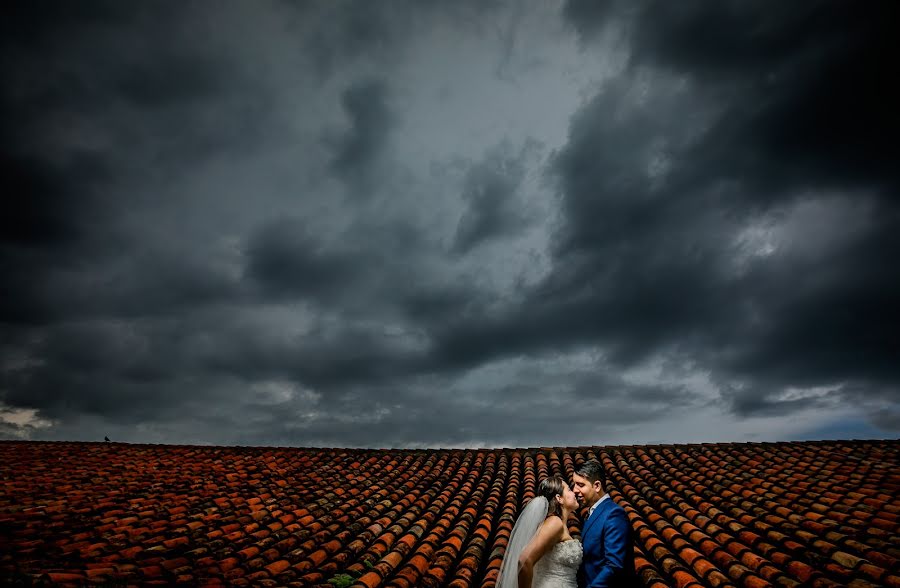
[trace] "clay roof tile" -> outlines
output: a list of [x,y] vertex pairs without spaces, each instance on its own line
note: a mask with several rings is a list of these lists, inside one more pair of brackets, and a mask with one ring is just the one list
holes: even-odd
[[[317,585],[343,570],[378,576],[377,585],[467,587],[494,583],[515,518],[545,475],[569,475],[583,459],[599,458],[608,471],[611,497],[625,508],[636,539],[636,567],[644,585],[775,586],[898,585],[898,529],[900,482],[894,472],[900,465],[900,441],[835,442],[724,444],[483,450],[361,450],[117,445],[115,454],[97,444],[0,442],[0,464],[23,463],[16,455],[64,454],[77,468],[49,470],[15,478],[0,501],[0,522],[11,530],[7,561],[25,562],[36,572],[87,574],[164,585],[179,581],[215,585]],[[111,459],[123,476],[108,492],[83,482],[101,471],[109,477]],[[119,490],[147,484],[134,472],[148,472],[159,485],[156,492],[131,498]],[[51,567],[60,558],[81,562],[79,569]],[[51,493],[33,491],[41,483],[52,489]],[[10,511],[10,504],[25,504],[25,509]],[[569,526],[576,535],[579,525],[574,519]],[[377,565],[384,578],[364,562]]]

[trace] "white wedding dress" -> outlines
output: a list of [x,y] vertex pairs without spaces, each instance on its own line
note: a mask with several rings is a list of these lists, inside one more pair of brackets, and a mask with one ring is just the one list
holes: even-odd
[[577,588],[576,575],[582,561],[583,553],[581,542],[574,539],[559,542],[534,565],[532,587],[537,588]]
[[[529,502],[520,514],[511,532],[501,566],[496,588],[518,588],[519,556],[531,540],[547,516],[549,503],[545,497],[539,496]],[[583,557],[583,549],[579,540],[569,539],[557,543],[533,565],[532,588],[577,588],[577,573]]]

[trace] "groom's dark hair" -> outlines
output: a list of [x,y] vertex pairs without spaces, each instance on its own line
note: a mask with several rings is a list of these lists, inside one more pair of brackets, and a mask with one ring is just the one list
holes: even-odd
[[586,478],[589,482],[593,483],[597,481],[601,482],[604,488],[606,487],[606,475],[603,466],[596,460],[592,459],[580,465],[576,472],[581,477]]

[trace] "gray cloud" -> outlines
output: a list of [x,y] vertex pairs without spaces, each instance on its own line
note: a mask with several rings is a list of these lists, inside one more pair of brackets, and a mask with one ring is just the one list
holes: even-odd
[[335,249],[335,245],[317,242],[317,238],[299,219],[278,219],[261,228],[250,237],[247,247],[246,276],[259,284],[268,292],[290,296],[316,298],[320,299],[338,296],[341,290],[355,281],[361,281],[361,273],[365,271],[365,264],[355,257],[353,251],[343,252]]
[[[342,93],[341,102],[351,126],[338,141],[337,151],[333,164],[336,174],[353,178],[368,172],[385,146],[392,123],[392,117],[387,102],[387,90],[383,82],[370,80],[354,84]],[[358,190],[363,191],[364,187],[360,185]]]
[[2,436],[211,443],[401,446],[586,444],[790,438],[796,431],[829,434],[894,434],[900,395],[897,364],[900,280],[893,267],[898,251],[896,83],[890,75],[896,10],[892,3],[777,5],[570,1],[559,7],[472,3],[330,3],[229,5],[212,15],[204,7],[163,3],[124,12],[114,2],[40,10],[16,4],[1,9],[0,174],[6,187],[0,230],[0,266],[8,285],[0,304],[0,430]]
[[[770,399],[786,388],[869,383],[843,399],[866,397],[873,381],[886,381],[896,403],[898,382],[892,359],[899,347],[889,318],[896,314],[897,283],[885,252],[898,250],[896,219],[888,176],[866,165],[864,189],[848,175],[832,176],[835,154],[820,144],[801,155],[799,169],[785,169],[797,160],[769,146],[768,130],[777,128],[788,107],[802,110],[807,102],[789,92],[806,92],[803,82],[784,89],[784,96],[763,96],[766,88],[758,88],[757,112],[747,119],[743,102],[726,103],[732,82],[745,91],[747,70],[732,69],[739,82],[708,78],[707,68],[685,57],[660,72],[641,48],[646,32],[641,15],[617,14],[630,20],[635,51],[630,70],[608,83],[573,118],[568,142],[553,167],[560,180],[565,222],[555,237],[553,269],[519,308],[511,308],[500,318],[455,326],[440,349],[462,364],[572,343],[601,342],[623,369],[673,349],[699,359],[716,374],[733,411],[742,416],[793,412],[822,404],[822,398],[774,402]],[[771,217],[781,242],[748,244],[740,238]],[[825,38],[817,60],[806,64],[830,71],[836,64],[826,53],[834,49]],[[816,212],[828,208],[849,213],[845,218]],[[682,18],[708,19],[710,13],[697,11]],[[569,5],[570,13],[586,17],[583,6]],[[823,111],[816,125],[825,128],[831,123]],[[653,51],[647,54],[673,60],[670,53]],[[746,254],[745,247],[776,250]],[[787,13],[783,26],[790,27],[796,17]],[[741,56],[734,56],[733,69],[744,65]],[[689,78],[667,69],[677,64]],[[723,17],[722,27],[741,21]],[[838,199],[832,195],[848,189],[855,190]],[[875,34],[872,44],[881,44],[883,36]],[[778,53],[757,58],[776,60]]]
[[714,144],[718,149],[717,168],[772,187],[773,183],[787,187],[796,182],[806,186],[878,185],[885,181],[892,192],[897,188],[889,162],[896,153],[896,121],[885,117],[900,88],[886,76],[900,47],[888,28],[898,13],[892,2],[874,2],[860,10],[839,2],[824,1],[786,7],[750,2],[729,2],[710,7],[698,2],[672,4],[651,1],[636,3],[597,3],[569,1],[565,12],[578,31],[587,38],[613,21],[628,29],[632,67],[653,66],[677,73],[724,94],[721,98],[730,100],[729,122],[721,125]]
[[458,224],[454,242],[454,249],[461,253],[467,253],[479,244],[497,237],[507,236],[520,231],[526,226],[528,219],[521,200],[517,201],[516,197],[526,171],[528,152],[537,146],[528,143],[519,154],[509,153],[509,145],[500,145],[488,153],[484,160],[471,166],[466,176],[462,197],[467,206]]
[[[888,382],[896,402],[899,382],[890,357],[899,348],[895,333],[887,326],[897,311],[898,285],[886,254],[897,251],[896,175],[881,164],[883,155],[897,148],[891,138],[897,131],[882,97],[896,93],[896,84],[882,82],[892,41],[883,28],[885,13],[896,9],[882,3],[860,12],[832,3],[776,10],[751,3],[730,3],[708,10],[698,5],[661,6],[650,2],[608,13],[571,1],[566,12],[585,37],[614,20],[627,23],[632,45],[631,76],[639,81],[650,66],[683,83],[693,104],[678,104],[670,95],[647,86],[649,96],[639,98],[653,118],[628,119],[628,103],[609,101],[616,91],[608,88],[578,116],[582,117],[560,163],[570,222],[561,236],[563,262],[568,250],[582,248],[598,261],[594,268],[624,268],[624,274],[614,275],[615,301],[640,300],[640,311],[617,314],[639,334],[642,317],[650,316],[649,333],[657,338],[670,337],[690,346],[697,333],[703,346],[693,351],[721,375],[756,384],[735,395],[734,408],[740,415],[769,411],[766,395],[790,385],[811,386],[869,381],[855,396],[865,395],[873,380]],[[755,245],[775,249],[753,257],[743,275],[721,273],[735,253],[722,246],[744,226],[753,226],[759,217],[781,218],[779,242]],[[665,187],[653,193],[640,165],[657,145],[666,157]],[[801,22],[811,22],[816,34],[795,35]],[[618,136],[604,125],[611,120],[628,130]],[[830,208],[847,213],[841,220],[820,211]],[[786,413],[809,400],[778,407]],[[659,18],[659,9],[674,11],[672,18]],[[640,284],[639,293],[623,290],[631,283]],[[645,352],[653,348],[646,339],[637,347]],[[615,152],[616,159],[603,157],[603,148]],[[743,99],[724,102],[739,90]],[[647,271],[656,284],[641,281]]]

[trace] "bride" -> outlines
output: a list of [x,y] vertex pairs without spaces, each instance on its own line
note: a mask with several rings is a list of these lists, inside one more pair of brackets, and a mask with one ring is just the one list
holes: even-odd
[[582,545],[569,534],[566,521],[578,505],[575,494],[561,477],[554,476],[541,481],[537,495],[522,511],[511,533],[500,571],[497,588],[575,588],[577,572],[582,560]]

